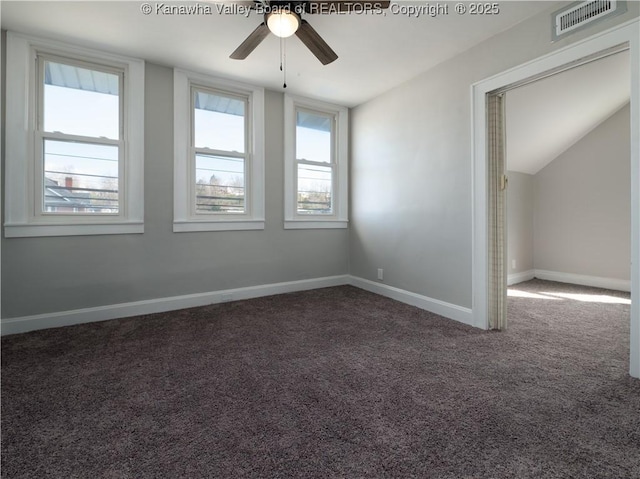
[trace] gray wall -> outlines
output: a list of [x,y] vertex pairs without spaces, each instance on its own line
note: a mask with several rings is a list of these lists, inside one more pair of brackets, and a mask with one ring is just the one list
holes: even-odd
[[534,176],[534,261],[536,269],[626,280],[630,280],[630,132],[629,119],[630,109],[627,105],[566,151]]
[[149,64],[147,68],[145,180],[145,234],[83,237],[2,239],[2,317],[7,318],[154,298],[348,273],[375,281],[376,268],[384,268],[387,284],[462,306],[471,306],[471,134],[470,87],[473,83],[638,16],[640,5],[630,1],[626,14],[551,44],[549,15],[558,5],[551,5],[548,13],[527,20],[352,111],[351,148],[351,230],[283,231],[283,96],[276,92],[266,92],[267,139],[267,212],[266,231],[242,232],[172,233],[172,69]]
[[471,188],[472,184],[470,87],[474,83],[587,37],[638,15],[638,2],[629,2],[626,14],[552,43],[550,36],[550,13],[559,7],[552,4],[547,12],[525,21],[422,74],[410,81],[354,109],[352,113],[352,128],[350,269],[352,274],[375,281],[377,268],[384,268],[386,284],[464,307],[470,307],[472,302],[472,215]]
[[[534,269],[533,231],[534,221],[534,176],[527,174],[508,170],[507,207],[507,230],[508,244],[507,248],[508,274],[514,274]],[[512,264],[514,259],[516,263],[516,268]]]
[[185,233],[173,234],[172,229],[173,203],[173,74],[170,68],[146,64],[145,118],[145,233],[141,235],[122,235],[2,239],[2,318],[8,318],[170,296],[344,274],[348,272],[348,230],[283,230],[283,94],[266,91],[266,229],[261,231]]

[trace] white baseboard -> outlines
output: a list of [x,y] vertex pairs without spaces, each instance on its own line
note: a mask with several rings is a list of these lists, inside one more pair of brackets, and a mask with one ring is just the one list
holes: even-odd
[[507,283],[509,286],[515,284],[530,280],[535,278],[535,270],[528,270],[522,272],[510,274],[508,276]]
[[349,274],[320,278],[271,284],[194,294],[147,300],[96,307],[6,319],[2,319],[0,331],[3,336],[37,330],[128,317],[176,310],[225,302],[314,289],[349,284],[351,283]]
[[1,321],[0,334],[5,335],[22,333],[37,330],[157,313],[226,302],[341,285],[350,284],[365,290],[394,299],[469,325],[473,325],[473,317],[470,309],[448,303],[387,285],[348,275],[335,276],[271,284],[194,294],[154,299],[36,315],[5,319]]
[[[335,276],[271,284],[147,300],[14,318],[2,319],[0,333],[6,335],[22,333],[37,330],[170,311],[225,302],[348,284],[434,313],[465,324],[473,326],[473,314],[471,309],[452,304],[391,286],[350,275]],[[531,270],[508,276],[509,285],[536,278],[553,281],[625,291],[630,291],[630,281],[541,270]]]
[[473,317],[471,309],[448,303],[415,293],[404,290],[384,284],[371,281],[360,277],[350,276],[351,284],[362,289],[414,306],[457,321],[469,325],[473,326]]
[[539,279],[595,287],[621,291],[630,292],[631,288],[631,284],[630,280],[625,280],[610,278],[581,275],[543,270],[535,269],[535,277]]

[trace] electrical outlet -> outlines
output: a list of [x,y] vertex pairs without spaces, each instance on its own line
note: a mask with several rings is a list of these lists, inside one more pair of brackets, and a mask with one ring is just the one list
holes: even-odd
[[377,276],[378,280],[383,280],[383,269],[379,268],[377,271]]
[[511,265],[514,270],[516,269],[516,260],[514,259],[512,259],[512,265]]

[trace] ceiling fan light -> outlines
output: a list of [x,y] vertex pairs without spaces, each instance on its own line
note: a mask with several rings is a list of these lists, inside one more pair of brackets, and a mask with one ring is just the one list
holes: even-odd
[[275,11],[268,14],[267,19],[267,25],[270,31],[275,35],[282,38],[288,37],[294,34],[298,29],[300,25],[300,19],[298,15],[286,9],[283,10]]

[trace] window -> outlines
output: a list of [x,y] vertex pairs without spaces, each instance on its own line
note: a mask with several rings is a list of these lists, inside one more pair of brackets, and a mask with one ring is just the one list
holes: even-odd
[[7,110],[6,237],[133,233],[143,233],[143,96],[144,62],[9,33],[7,50]]
[[287,95],[285,99],[285,228],[290,229],[321,228],[347,228],[347,204],[347,176],[348,169],[347,160],[347,108]]
[[296,133],[297,213],[301,215],[332,215],[334,211],[332,197],[335,168],[336,164],[333,145],[334,133],[334,115],[319,113],[296,109]]
[[247,163],[246,130],[245,113],[247,109],[247,99],[230,96],[220,92],[210,91],[197,87],[192,87],[193,111],[193,143],[195,159],[195,211],[199,214],[211,213],[244,214],[246,210],[245,197],[245,168]]
[[264,110],[262,89],[211,78],[203,75],[176,70],[174,76],[175,167],[174,172],[174,232],[264,229]]
[[39,103],[36,134],[36,164],[43,166],[37,170],[43,175],[39,182],[42,186],[42,201],[37,201],[37,205],[44,208],[44,213],[111,215],[119,212],[121,191],[119,186],[122,144],[122,120],[120,111],[123,71],[104,71],[95,65],[78,65],[64,59],[53,58],[38,54],[38,69]]

